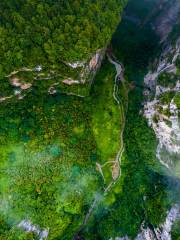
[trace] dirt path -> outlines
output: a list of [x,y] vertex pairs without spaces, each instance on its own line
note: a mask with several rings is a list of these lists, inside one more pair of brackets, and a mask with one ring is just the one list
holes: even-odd
[[112,173],[112,181],[107,187],[104,192],[107,193],[111,188],[117,181],[121,175],[121,161],[124,150],[123,136],[125,124],[125,117],[122,100],[121,100],[118,95],[119,85],[118,87],[120,80],[123,84],[124,79],[123,76],[123,68],[122,64],[115,60],[112,60],[116,58],[112,55],[113,56],[108,55],[108,59],[110,63],[114,65],[116,70],[116,73],[114,81],[114,85],[113,96],[114,100],[117,102],[120,112],[120,118],[121,116],[120,122],[122,123],[122,127],[120,135],[120,145],[121,145],[119,150],[114,161],[113,160]]

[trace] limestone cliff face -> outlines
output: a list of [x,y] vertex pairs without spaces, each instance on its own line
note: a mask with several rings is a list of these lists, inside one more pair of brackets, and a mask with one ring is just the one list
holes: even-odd
[[[179,220],[180,214],[180,209],[178,205],[174,205],[167,213],[167,215],[165,221],[156,228],[151,227],[144,227],[144,223],[142,223],[141,227],[141,231],[137,236],[135,239],[136,240],[171,240],[171,233],[173,225],[178,218]],[[128,236],[124,236],[126,237],[120,237],[112,238],[109,240],[130,240]]]
[[178,0],[173,0],[169,1],[165,0],[161,0],[159,4],[159,9],[157,9],[157,11],[159,10],[161,14],[157,14],[153,21],[153,26],[155,30],[159,36],[161,40],[161,41],[165,41],[169,34],[173,29],[173,26],[180,23],[178,16],[180,11],[180,1]]
[[[142,4],[135,8],[137,10],[133,12],[131,10],[129,14],[129,12],[125,10],[124,18],[140,26],[150,25],[160,39],[161,42],[165,42],[173,29],[174,26],[177,25],[177,28],[180,23],[179,13],[180,11],[180,1],[178,0],[158,0],[154,1],[150,0],[145,0],[147,1],[142,1]],[[140,15],[142,14],[146,15],[143,17]],[[144,2],[144,6],[143,8],[143,4]]]
[[[71,63],[66,63],[68,66],[74,69],[80,69],[79,74],[78,72],[79,78],[77,79],[73,79],[71,78],[63,80],[63,83],[69,85],[79,83],[79,84],[90,83],[92,82],[97,71],[100,67],[105,53],[106,48],[101,48],[103,49],[98,49],[91,57],[88,61],[77,62]],[[77,82],[74,82],[75,81]]]
[[151,240],[155,239],[160,240],[171,240],[171,235],[172,227],[175,222],[180,216],[180,209],[178,205],[176,205],[172,207],[167,214],[167,216],[164,222],[158,227],[154,229],[146,228],[145,229],[142,225],[142,232],[139,234],[138,235],[135,240]]
[[149,124],[154,130],[159,142],[156,153],[157,153],[157,157],[164,166],[169,169],[169,171],[179,177],[180,177],[180,104],[180,90],[179,69],[180,39],[178,39],[174,45],[170,44],[165,48],[161,55],[157,65],[154,70],[150,70],[144,79],[144,84],[152,90],[145,90],[144,93],[146,100],[144,104],[144,115],[147,119]]

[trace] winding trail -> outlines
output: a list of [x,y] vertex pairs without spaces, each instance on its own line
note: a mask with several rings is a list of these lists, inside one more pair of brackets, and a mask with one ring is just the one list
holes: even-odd
[[118,81],[121,80],[120,77],[123,69],[121,64],[118,63],[112,60],[112,59],[108,54],[108,58],[109,62],[115,66],[116,72],[114,83],[114,86],[113,97],[119,106],[120,106],[120,100],[118,96]]
[[[120,115],[121,117],[120,122],[122,123],[122,127],[120,135],[120,148],[116,156],[114,161],[109,161],[102,165],[98,164],[100,163],[96,163],[96,166],[98,170],[102,176],[105,183],[105,179],[104,177],[102,168],[108,164],[110,163],[112,164],[113,162],[112,169],[112,180],[107,186],[104,190],[104,196],[109,192],[113,185],[117,182],[121,175],[121,161],[124,150],[123,136],[125,124],[125,117],[122,100],[120,99],[118,95],[119,87],[119,81],[123,82],[124,81],[123,74],[123,68],[122,64],[115,60],[112,60],[116,58],[107,54],[108,59],[110,63],[114,65],[116,70],[116,73],[114,81],[113,96],[114,99],[118,105],[120,111]],[[88,211],[80,228],[78,232],[73,239],[77,239],[78,236],[81,231],[85,226],[88,222],[92,214],[98,203],[101,199],[99,196],[96,196],[93,201]]]
[[116,58],[112,55],[111,57],[108,53],[108,58],[109,62],[115,66],[116,72],[114,82],[113,99],[117,102],[120,112],[120,117],[121,117],[120,121],[122,124],[120,136],[120,148],[113,163],[114,163],[112,167],[112,181],[107,187],[104,192],[106,194],[117,181],[121,176],[121,161],[124,150],[123,136],[125,124],[125,117],[123,105],[122,100],[120,99],[118,94],[119,86],[118,87],[120,80],[123,84],[124,80],[123,75],[123,65],[116,60],[112,60]]
[[112,60],[116,58],[112,55],[111,57],[108,53],[107,55],[108,59],[110,63],[114,65],[116,70],[116,73],[114,81],[113,93],[113,97],[116,102],[118,105],[120,112],[120,117],[121,117],[120,121],[122,124],[120,136],[120,148],[116,156],[114,161],[109,161],[102,165],[98,163],[96,163],[97,168],[101,175],[105,184],[105,179],[102,168],[103,169],[107,164],[112,164],[112,180],[104,190],[104,193],[107,193],[111,188],[117,181],[121,175],[121,161],[124,150],[123,136],[125,124],[125,117],[122,100],[118,97],[119,85],[118,87],[120,80],[123,84],[124,80],[123,75],[123,69],[124,71],[122,64],[115,60]]

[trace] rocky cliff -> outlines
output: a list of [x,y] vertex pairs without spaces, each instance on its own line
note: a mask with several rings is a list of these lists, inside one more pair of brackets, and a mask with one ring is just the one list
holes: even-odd
[[[167,212],[167,215],[165,221],[161,225],[156,228],[153,228],[153,226],[147,227],[144,226],[144,223],[142,223],[141,227],[141,231],[137,236],[135,239],[136,240],[171,240],[171,233],[173,225],[174,224],[176,220],[180,218],[180,210],[179,206],[175,205]],[[129,240],[128,236],[124,236],[126,237],[116,237],[115,240]],[[111,238],[110,240],[112,240]]]
[[170,171],[172,175],[173,174],[180,177],[180,161],[179,163],[180,155],[180,91],[179,70],[180,52],[180,39],[178,38],[174,44],[168,44],[164,49],[158,61],[155,65],[154,70],[150,70],[144,79],[145,85],[151,90],[145,90],[144,93],[145,97],[147,100],[144,105],[144,115],[148,120],[149,125],[153,128],[158,139],[159,143],[157,149],[157,157],[163,165],[167,167]]
[[[52,95],[57,93],[57,91],[73,95],[76,95],[84,97],[88,94],[90,87],[97,72],[100,67],[105,54],[106,48],[98,49],[95,53],[91,55],[90,59],[84,61],[70,62],[64,62],[64,65],[68,72],[63,74],[59,71],[49,69],[42,65],[38,65],[33,68],[24,67],[17,69],[13,71],[7,75],[5,80],[9,86],[9,90],[11,93],[9,94],[5,91],[1,93],[0,102],[16,97],[16,98],[20,99],[24,98],[29,91],[31,91],[34,86],[38,85],[43,87],[42,92]],[[75,76],[72,72],[76,72]]]

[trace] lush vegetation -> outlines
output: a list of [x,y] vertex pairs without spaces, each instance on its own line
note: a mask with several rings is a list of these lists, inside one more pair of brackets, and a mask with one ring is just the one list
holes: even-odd
[[[125,79],[129,81],[130,89],[124,136],[125,152],[122,159],[121,172],[121,177],[106,195],[103,190],[112,179],[111,172],[111,163],[102,169],[106,182],[102,180],[102,175],[96,167],[97,162],[101,164],[114,160],[121,144],[120,139],[123,124],[121,116],[122,112],[113,98],[113,92],[115,69],[106,59],[94,82],[89,96],[85,98],[63,94],[64,88],[69,92],[74,91],[74,86],[57,87],[57,93],[49,96],[46,88],[52,85],[52,81],[37,81],[24,99],[20,100],[14,98],[1,103],[0,116],[0,194],[1,201],[0,210],[0,240],[27,240],[40,239],[36,234],[23,232],[17,225],[22,219],[27,219],[42,229],[49,228],[49,239],[70,240],[79,229],[94,199],[98,196],[99,200],[88,224],[82,229],[81,233],[87,240],[96,239],[109,239],[113,237],[127,235],[134,238],[137,234],[143,221],[147,225],[156,226],[163,221],[171,199],[167,187],[170,180],[163,176],[160,165],[155,156],[155,151],[157,144],[153,131],[148,127],[146,122],[140,113],[142,100],[143,78],[149,61],[156,51],[158,40],[147,25],[138,26],[131,21],[125,20],[117,30],[112,40],[113,50],[116,55],[125,65]],[[1,18],[0,37],[1,75],[2,77],[14,69],[23,66],[33,67],[38,64],[45,66],[45,74],[49,74],[48,68],[62,67],[61,75],[68,71],[63,61],[73,61],[86,59],[97,49],[106,45],[119,20],[119,13],[125,1],[120,0],[102,1],[43,1],[9,1],[1,2],[0,13]],[[150,5],[143,5],[141,1],[130,1],[129,12],[141,5],[142,9],[138,13],[140,19],[144,19],[148,10],[155,2],[151,1]],[[127,108],[127,85],[119,83],[119,93],[124,108]],[[33,73],[21,73],[17,76],[22,79],[26,78],[26,82],[32,82]],[[12,89],[7,81],[2,87],[11,95]],[[72,75],[76,76],[77,72],[72,70]],[[177,236],[176,227],[173,236]],[[77,87],[77,94],[82,93]],[[178,97],[174,100],[178,103]]]
[[[122,125],[119,121],[120,113],[112,97],[114,69],[106,64],[109,70],[104,74],[100,73],[95,86],[90,97],[85,99],[61,94],[67,87],[57,86],[58,93],[53,96],[48,95],[47,90],[51,85],[69,74],[77,80],[78,72],[66,66],[66,62],[81,61],[87,61],[96,50],[107,45],[119,21],[121,11],[126,1],[121,0],[101,1],[43,1],[8,1],[1,3],[0,12],[1,17],[0,34],[0,54],[1,58],[0,71],[0,78],[3,91],[2,95],[12,95],[14,90],[20,90],[10,86],[11,79],[5,78],[10,72],[25,66],[33,69],[39,64],[43,66],[43,74],[39,76],[45,78],[51,76],[51,72],[59,73],[53,79],[33,82],[37,75],[35,71],[21,71],[13,75],[23,83],[33,83],[33,89],[25,93],[26,97],[20,101],[15,97],[2,103],[0,112],[1,132],[0,140],[1,144],[0,155],[1,159],[0,166],[1,171],[0,188],[1,203],[0,212],[0,239],[34,239],[39,237],[32,233],[27,234],[16,227],[18,223],[24,219],[28,219],[42,229],[49,228],[49,240],[58,238],[71,239],[82,223],[85,215],[95,196],[101,193],[104,184],[100,174],[96,169],[96,161],[103,162],[116,155],[119,147],[119,137]],[[105,132],[98,138],[94,132],[104,132],[104,127],[100,124],[102,116],[95,113],[96,103],[99,102],[99,109],[103,107],[102,99],[104,99],[104,116],[108,116],[104,121],[104,125],[111,117],[113,121],[109,124],[108,139]],[[104,155],[104,150],[110,142],[115,146],[108,152],[108,156]],[[76,94],[82,93],[82,89],[75,88]],[[70,86],[67,91],[74,92],[74,86]],[[104,91],[99,95],[102,83]],[[103,136],[103,144],[99,144]],[[83,90],[86,94],[86,85]],[[108,100],[109,105],[105,106]]]
[[176,63],[175,63],[178,69],[180,69],[180,58],[179,56],[176,60]]
[[[96,239],[109,239],[110,237],[123,236],[127,234],[133,238],[136,236],[142,223],[144,220],[146,225],[151,224],[156,226],[163,221],[166,215],[166,210],[168,206],[168,202],[166,190],[166,185],[163,181],[163,177],[157,173],[159,168],[155,155],[156,142],[152,131],[148,128],[146,123],[141,116],[137,116],[137,112],[139,109],[138,105],[134,108],[134,101],[137,101],[137,92],[133,92],[135,93],[130,95],[131,101],[129,108],[129,113],[127,119],[125,134],[126,152],[122,164],[122,176],[118,188],[122,189],[110,196],[111,200],[111,205],[107,208],[101,211],[98,211],[93,220],[97,225],[96,228]],[[86,231],[90,234],[94,230],[94,224],[93,229],[89,228]],[[94,239],[93,236],[89,236],[89,239]],[[116,199],[116,201],[112,200]]]
[[158,78],[157,83],[158,84],[164,87],[168,87],[172,88],[176,86],[176,82],[178,81],[178,75],[174,73],[161,73]]
[[180,221],[178,221],[174,224],[173,228],[172,233],[172,240],[180,240]]
[[167,91],[169,92],[164,92],[164,93],[160,95],[159,99],[161,104],[170,104],[170,103],[172,99],[175,95],[175,92],[173,91]]
[[[113,189],[111,194],[107,195],[108,203],[105,208],[101,202],[90,223],[84,231],[84,235],[89,239],[108,239],[127,235],[134,239],[140,230],[143,221],[146,226],[155,227],[164,221],[166,214],[166,210],[170,207],[170,203],[177,201],[176,197],[172,200],[169,193],[173,192],[172,194],[174,197],[173,182],[165,177],[159,163],[156,158],[155,152],[157,144],[153,131],[148,127],[147,123],[140,113],[142,106],[143,97],[142,93],[143,87],[143,79],[146,72],[149,61],[153,58],[156,52],[157,54],[158,40],[148,25],[142,26],[138,26],[130,20],[124,20],[120,25],[113,38],[112,43],[113,50],[120,61],[124,62],[125,68],[125,77],[129,80],[131,90],[129,93],[128,113],[127,111],[124,139],[126,150],[122,160],[122,175],[120,180]],[[142,1],[131,1],[128,6],[128,10],[135,7],[136,3],[142,6]],[[171,182],[170,191],[168,186],[169,182]]]
[[[123,127],[124,121],[125,120],[121,117],[125,115],[121,110],[118,104],[114,104],[115,102],[113,95],[114,87],[112,84],[115,74],[114,70],[115,70],[114,66],[106,61],[103,66],[101,72],[97,76],[94,84],[91,91],[91,96],[93,100],[92,121],[92,128],[98,149],[99,149],[99,153],[102,157],[100,164],[104,164],[114,160],[117,153],[117,149],[119,149],[122,143],[120,141],[120,133]],[[123,84],[119,83],[120,93],[122,101],[122,105],[123,112],[127,105],[127,87],[125,83]],[[105,179],[110,181],[112,180],[111,171],[111,164],[107,164],[103,169]]]
[[178,92],[177,92],[174,98],[174,101],[178,109],[180,109],[180,93]]
[[47,65],[50,67],[58,66],[59,63],[65,61],[70,62],[83,60],[87,60],[96,50],[105,46],[110,40],[113,32],[119,22],[119,16],[126,1],[125,0],[95,1],[89,0],[83,1],[79,0],[73,1],[75,0],[62,1],[58,0],[54,1],[49,0],[41,1],[29,0],[31,1],[11,0],[1,2],[0,10],[0,56],[1,61],[0,70],[1,77],[15,69],[24,66],[30,66],[34,67],[38,64]]
[[3,233],[5,239],[11,232],[11,224],[15,225],[23,219],[30,219],[34,224],[38,224],[42,228],[50,227],[50,240],[62,235],[65,235],[69,240],[77,228],[82,222],[86,207],[92,200],[96,192],[100,183],[95,168],[95,162],[92,157],[96,155],[96,150],[90,125],[91,121],[88,108],[81,100],[67,96],[59,95],[52,97],[43,96],[34,90],[25,100],[8,103],[1,108],[1,191],[1,198],[4,202],[1,206],[1,214],[7,223],[10,224],[10,230]]
[[[65,239],[71,239],[82,223],[85,215],[95,196],[103,192],[104,183],[99,172],[96,169],[96,162],[103,163],[116,156],[119,147],[121,124],[119,121],[120,115],[119,109],[113,98],[113,83],[115,72],[113,67],[106,62],[97,77],[90,96],[86,98],[75,97],[61,94],[50,96],[43,90],[43,86],[38,85],[21,101],[15,99],[7,101],[1,105],[0,119],[1,125],[1,135],[0,139],[1,143],[1,169],[0,192],[3,203],[0,209],[2,231],[0,235],[2,239],[21,239],[20,230],[14,228],[22,219],[29,219],[34,224],[39,225],[41,229],[50,228],[49,239],[54,239],[59,237]],[[33,239],[33,234],[26,234],[22,232],[22,239]],[[106,118],[100,114],[96,114],[97,108]],[[110,142],[114,148],[107,149]],[[110,170],[106,169],[107,174],[110,178]],[[97,137],[96,132],[102,133],[102,135]],[[104,130],[110,128],[107,132]]]

